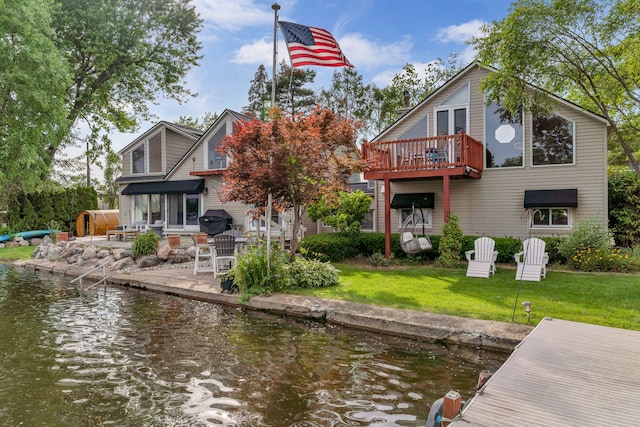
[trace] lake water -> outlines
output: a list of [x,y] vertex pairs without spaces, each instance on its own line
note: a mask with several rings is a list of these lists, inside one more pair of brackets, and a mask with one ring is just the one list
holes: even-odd
[[451,389],[459,391],[465,399],[472,397],[480,370],[496,370],[508,355],[426,343],[362,332],[316,322],[295,320],[120,287],[96,288],[82,293],[66,280],[0,265],[0,426],[306,426],[424,426],[431,403]]

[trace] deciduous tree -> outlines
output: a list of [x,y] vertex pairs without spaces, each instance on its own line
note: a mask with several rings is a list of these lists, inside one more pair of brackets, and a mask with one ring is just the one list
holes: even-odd
[[224,184],[219,192],[221,200],[242,202],[256,206],[256,213],[264,213],[269,193],[273,195],[274,207],[280,210],[290,210],[293,216],[293,232],[291,244],[291,255],[295,254],[299,245],[298,235],[302,218],[309,204],[325,194],[336,194],[340,190],[344,190],[349,176],[363,167],[355,145],[355,137],[359,124],[338,116],[329,109],[315,109],[307,116],[299,115],[294,118],[274,109],[271,113],[270,122],[255,121],[238,123],[234,133],[223,138],[221,150],[232,159],[223,175]]
[[513,114],[520,108],[545,111],[550,108],[548,98],[542,91],[534,91],[526,84],[531,84],[575,102],[584,108],[603,115],[612,128],[610,144],[616,143],[621,147],[632,169],[640,175],[639,164],[633,152],[638,150],[639,141],[629,138],[638,134],[640,116],[640,0],[519,0],[514,2],[507,17],[484,28],[486,34],[473,40],[480,61],[497,68],[497,72],[489,74],[480,85],[489,102],[497,102]]
[[70,131],[66,119],[68,112],[65,96],[70,80],[66,63],[54,44],[55,35],[51,28],[52,2],[47,0],[2,0],[0,4],[0,186],[3,190],[0,196],[0,203],[6,203],[10,195],[22,190],[28,191],[33,189],[42,174],[48,174],[48,154],[45,148],[49,145],[55,145]]

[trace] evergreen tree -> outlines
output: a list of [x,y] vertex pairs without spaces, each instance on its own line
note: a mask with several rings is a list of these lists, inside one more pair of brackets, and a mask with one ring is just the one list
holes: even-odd
[[270,105],[270,100],[271,92],[267,90],[269,82],[269,78],[264,65],[261,64],[255,74],[254,78],[251,82],[248,94],[249,105],[244,108],[244,112],[249,114],[261,120],[265,120],[268,114],[268,109]]

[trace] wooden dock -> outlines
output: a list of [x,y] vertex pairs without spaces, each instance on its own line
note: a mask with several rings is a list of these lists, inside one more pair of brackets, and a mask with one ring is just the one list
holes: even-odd
[[640,332],[546,318],[519,344],[510,357],[466,405],[450,427],[567,426],[640,426]]

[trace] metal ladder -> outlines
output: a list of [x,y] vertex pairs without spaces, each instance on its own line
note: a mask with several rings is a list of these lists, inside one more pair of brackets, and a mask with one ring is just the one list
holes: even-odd
[[107,276],[106,273],[107,262],[105,262],[96,266],[92,269],[84,273],[71,281],[72,284],[79,283],[81,291],[85,290],[83,282],[83,278],[87,276],[97,270],[101,268],[103,272],[103,278],[87,287],[86,290],[92,289],[94,287],[102,283],[104,284],[106,291],[106,286],[107,280],[111,278],[111,275]]

